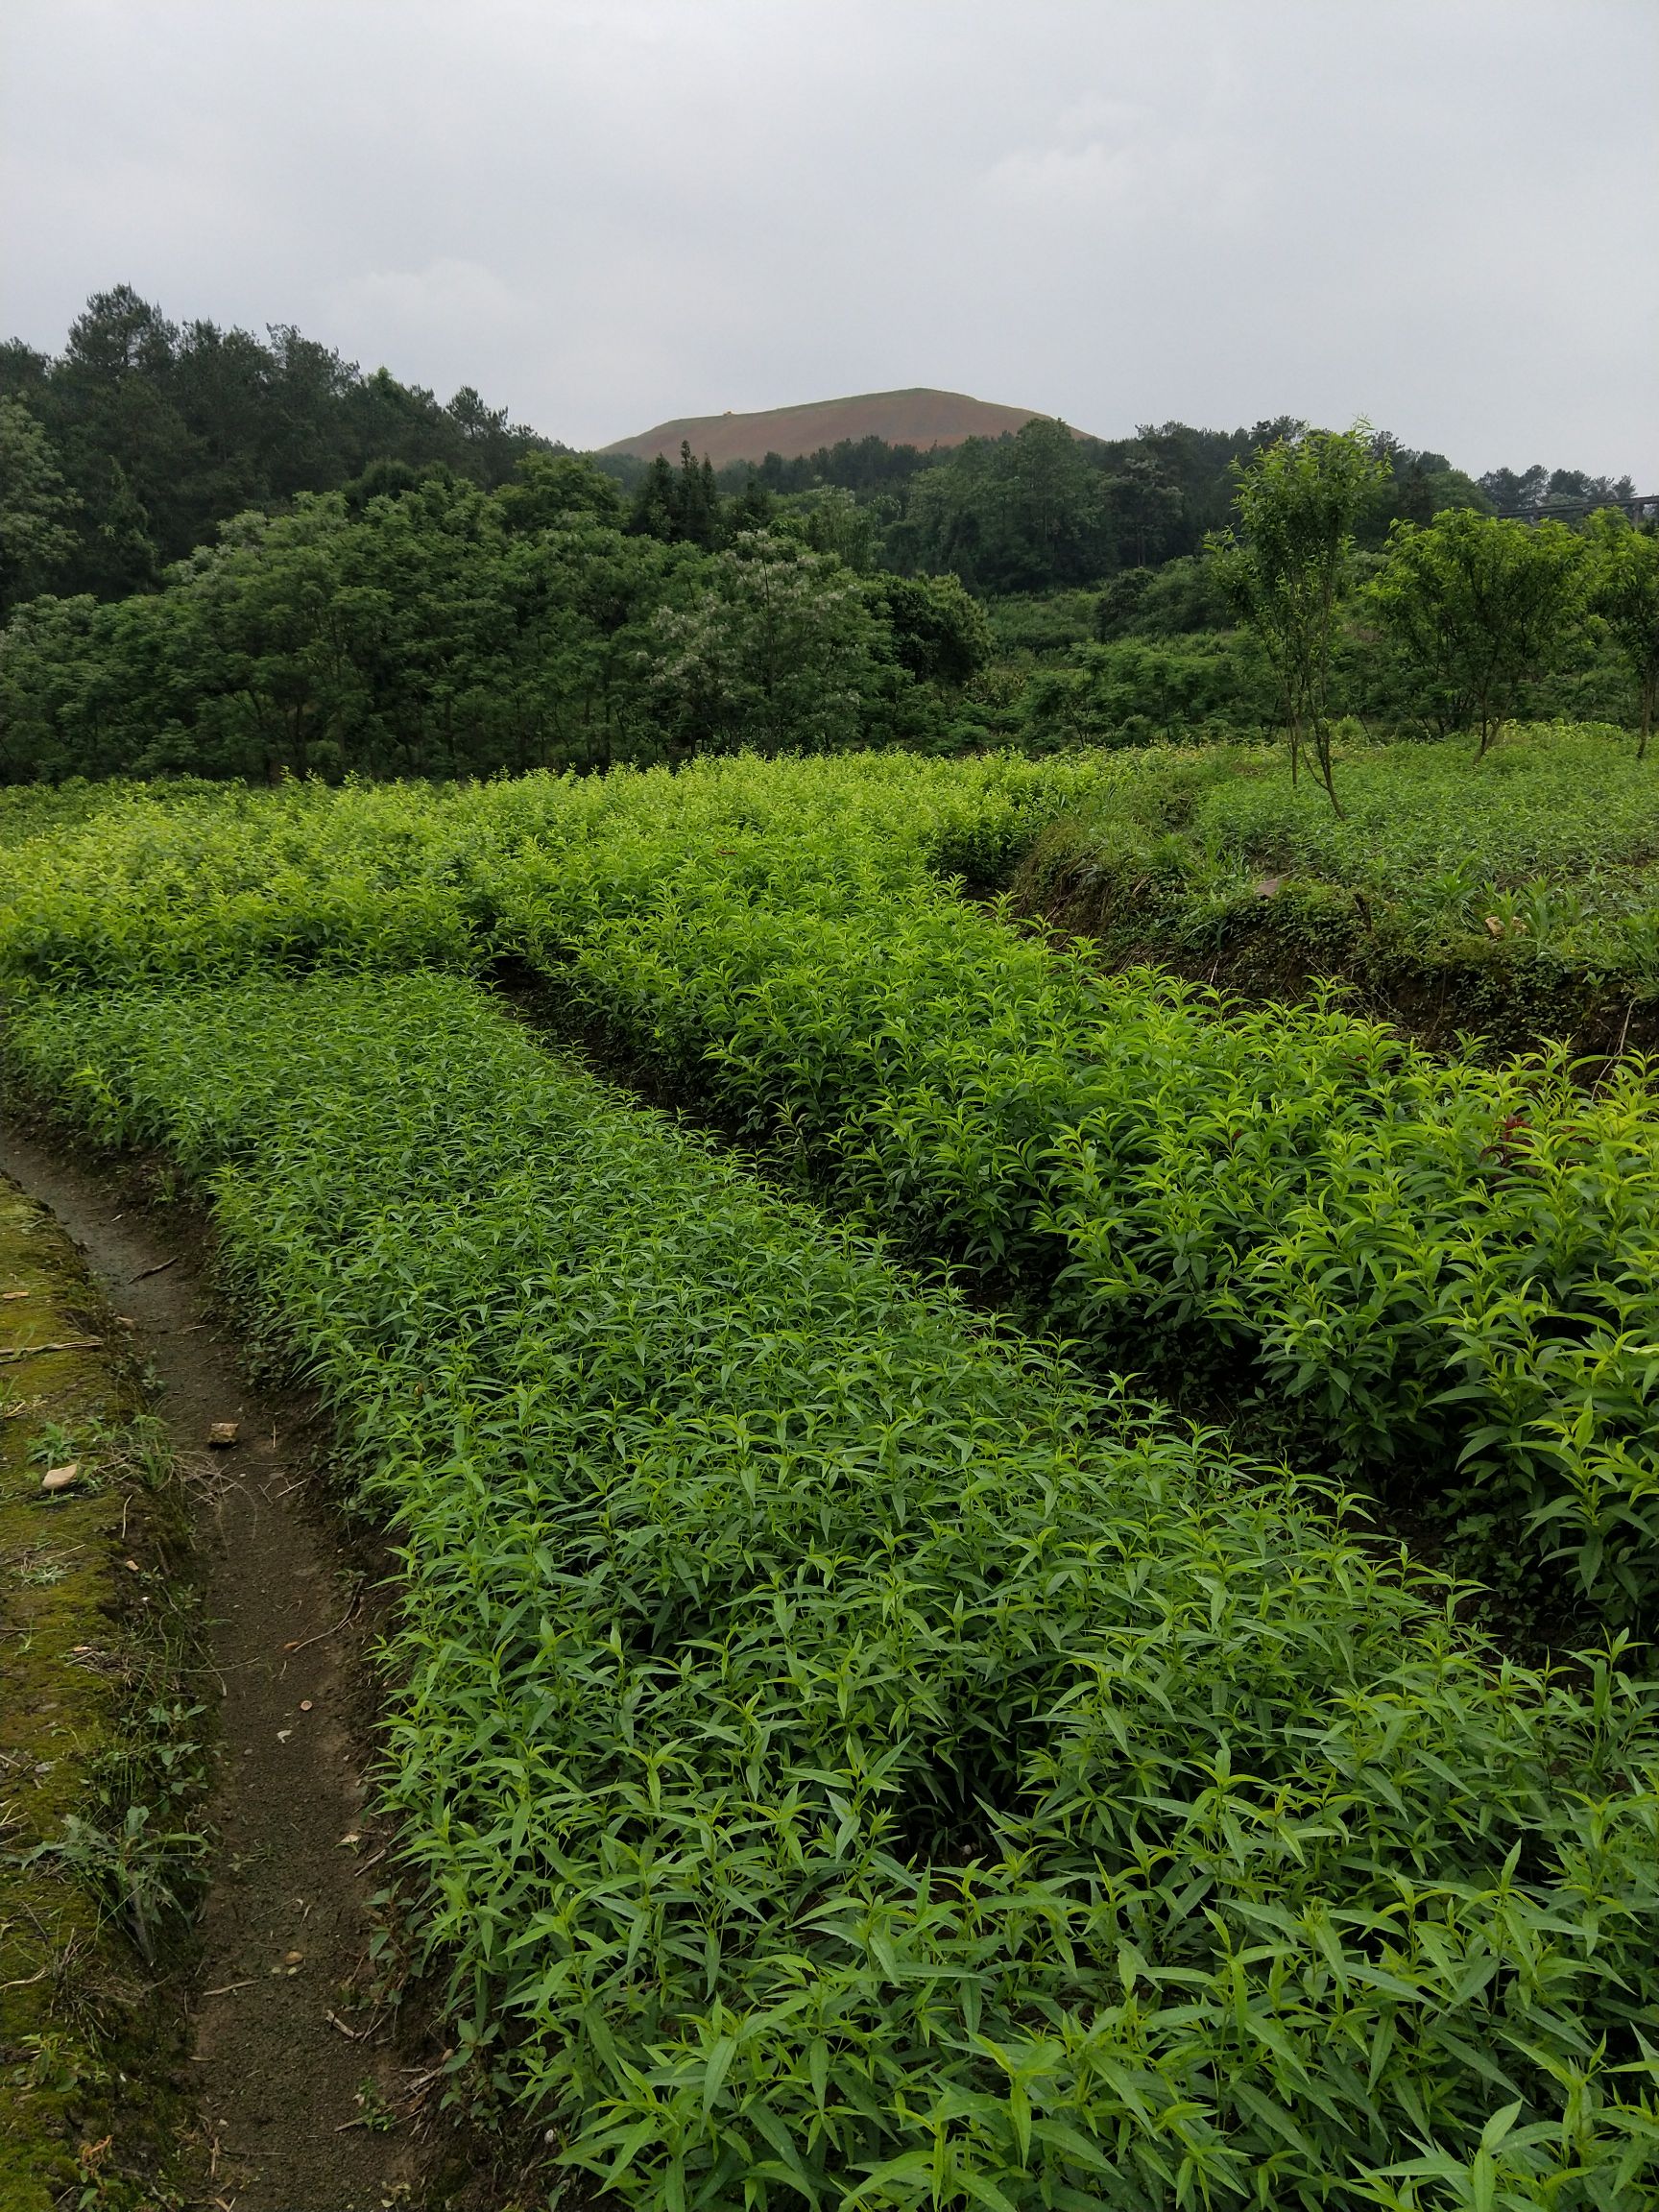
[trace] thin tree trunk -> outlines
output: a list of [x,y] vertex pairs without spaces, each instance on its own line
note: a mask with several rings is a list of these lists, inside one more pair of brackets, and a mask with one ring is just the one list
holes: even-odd
[[1324,788],[1337,819],[1346,820],[1345,812],[1335,792],[1328,729],[1322,722],[1315,726],[1314,740],[1315,756]]

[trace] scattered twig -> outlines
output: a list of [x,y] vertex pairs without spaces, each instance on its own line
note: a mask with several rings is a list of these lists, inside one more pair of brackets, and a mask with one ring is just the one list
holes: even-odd
[[256,1985],[255,1980],[247,1980],[202,1992],[203,2000],[233,1993],[246,1988]]
[[412,2078],[407,2080],[403,2091],[402,2100],[405,2109],[415,2108],[445,2077],[453,2055],[452,2049],[445,2049],[435,2063],[423,2068],[410,2068],[401,2070]]
[[6,1992],[33,1985],[46,1977],[52,1970],[54,1961],[48,1960],[32,1976],[0,1984],[0,1993]]
[[325,2009],[325,2019],[343,2035],[353,2041],[360,2040],[371,2032],[371,2029],[354,2030],[349,2026],[331,2009]]
[[101,1337],[85,1337],[76,1339],[55,1340],[0,1351],[0,1361],[14,1361],[40,1355],[85,1349],[101,1349],[104,1341]]
[[137,1283],[170,1268],[178,1262],[178,1254],[168,1259],[140,1270],[130,1280],[133,1283]]
[[300,1641],[283,1645],[282,1651],[285,1656],[291,1656],[339,1632],[347,1626],[354,1616],[361,1601],[361,1590],[354,1598],[347,1615],[330,1628]]

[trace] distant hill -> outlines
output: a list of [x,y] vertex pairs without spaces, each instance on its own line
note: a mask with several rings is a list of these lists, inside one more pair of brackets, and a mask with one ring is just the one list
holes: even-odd
[[971,437],[998,437],[1018,430],[1040,411],[990,403],[963,395],[925,387],[850,397],[779,409],[679,419],[601,448],[606,455],[677,458],[684,440],[699,460],[706,454],[717,469],[734,461],[761,461],[769,451],[792,459],[842,442],[875,436],[891,445],[912,445],[923,448],[956,445]]

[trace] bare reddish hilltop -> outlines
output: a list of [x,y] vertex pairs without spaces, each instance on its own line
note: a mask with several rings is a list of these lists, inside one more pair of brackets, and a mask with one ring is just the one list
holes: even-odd
[[716,468],[737,460],[759,462],[770,451],[791,459],[841,442],[874,436],[889,444],[925,447],[956,445],[971,437],[997,437],[1016,431],[1040,412],[987,402],[963,395],[926,387],[849,397],[783,408],[674,420],[602,448],[604,454],[677,458],[684,440],[698,459],[707,455]]

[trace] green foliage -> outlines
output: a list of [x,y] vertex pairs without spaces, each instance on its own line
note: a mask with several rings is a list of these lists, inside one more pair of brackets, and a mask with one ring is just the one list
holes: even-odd
[[688,603],[659,608],[647,635],[648,682],[673,757],[757,746],[764,750],[841,751],[857,741],[868,722],[878,679],[881,634],[855,578],[836,561],[768,534],[754,531],[712,559]]
[[1207,529],[1222,520],[1230,500],[1232,465],[1299,426],[1283,420],[1231,432],[1198,430],[1177,422],[1143,427],[1122,440],[1074,439],[1062,425],[1036,420],[1011,439],[968,441],[949,452],[922,457],[933,464],[891,482],[878,496],[898,511],[885,517],[885,558],[893,567],[950,569],[974,589],[997,594],[1024,594],[1071,589],[1197,554]]
[[1214,562],[1190,557],[1167,562],[1156,568],[1141,567],[1124,570],[1112,580],[1095,603],[1095,635],[1102,643],[1126,636],[1164,639],[1229,628],[1233,618],[1225,594],[1219,589]]
[[1193,743],[1214,733],[1254,732],[1273,723],[1278,706],[1273,685],[1262,662],[1234,637],[1199,637],[1169,644],[1133,639],[1075,647],[1065,663],[1034,673],[1023,691],[1023,727],[1029,741],[1041,748],[1061,744],[1143,745],[1158,741]]
[[[1462,508],[1488,513],[1493,497],[1484,484],[1453,468],[1443,454],[1408,449],[1387,432],[1374,433],[1371,447],[1382,466],[1379,482],[1366,501],[1357,523],[1358,541],[1368,549],[1382,546],[1396,519],[1424,524],[1445,510]],[[1629,487],[1627,479],[1623,492],[1628,497]]]
[[46,589],[65,565],[76,543],[72,524],[77,502],[64,485],[56,457],[43,430],[21,401],[0,396],[0,620],[19,602]]
[[1576,513],[1631,499],[1636,489],[1628,473],[1619,478],[1562,469],[1551,470],[1536,463],[1522,472],[1501,468],[1484,473],[1479,480],[1479,493],[1501,514],[1521,514],[1531,519],[1563,513]]
[[986,613],[953,575],[909,578],[882,573],[865,587],[872,612],[891,627],[894,658],[916,679],[951,687],[963,685],[987,663],[992,652],[992,628]]
[[1573,889],[1594,904],[1615,882],[1659,859],[1659,793],[1612,731],[1539,725],[1514,731],[1477,768],[1464,746],[1453,742],[1351,749],[1342,765],[1349,819],[1341,821],[1270,779],[1238,771],[1242,757],[1225,760],[1190,817],[1196,837],[1222,843],[1250,864],[1293,869],[1396,898],[1438,898],[1435,886],[1459,876],[1473,916],[1486,893],[1535,885]]
[[1586,1103],[1557,1061],[1490,1070],[1409,1052],[1388,1031],[1322,1006],[1234,1012],[1152,974],[1101,977],[1085,957],[1059,961],[907,868],[857,820],[814,821],[799,780],[766,794],[757,781],[706,814],[678,790],[590,824],[582,850],[506,863],[497,939],[547,967],[565,1001],[587,1009],[676,1084],[702,1089],[742,1128],[803,1147],[820,1180],[920,1250],[941,1252],[1021,1295],[1101,1361],[1256,1385],[1267,1418],[1458,1532],[1466,1559],[1489,1576],[1537,1590],[1569,1565],[1574,1589],[1610,1618],[1651,1622],[1659,1596],[1659,1467],[1649,1446],[1659,1194],[1650,1175],[1653,1112],[1634,1074]]
[[1449,1589],[1397,1570],[1331,1519],[1330,1503],[1084,1388],[1057,1356],[990,1332],[685,1138],[555,1065],[464,982],[414,976],[43,1002],[17,1028],[27,1068],[101,1139],[163,1145],[213,1190],[222,1250],[239,1297],[333,1408],[368,1501],[397,1527],[404,1577],[392,1645],[387,1791],[426,1952],[445,1968],[461,2041],[622,2200],[658,2205],[1256,2207],[1490,2203],[1638,2212],[1659,2180],[1659,2114],[1650,2084],[1659,1949],[1655,1743],[1647,1695],[1602,1660],[1557,1678],[1507,1666],[1457,1625]]
[[865,574],[877,568],[884,508],[873,502],[861,502],[850,492],[839,487],[826,486],[769,502],[769,512],[778,530],[796,537],[810,550],[830,555],[854,571]]
[[200,975],[233,976],[252,965],[401,966],[469,959],[469,911],[455,878],[473,817],[463,793],[294,783],[268,794],[223,786],[208,798],[169,784],[145,786],[63,831],[37,830],[4,854],[0,919],[10,972],[71,982]]
[[662,826],[677,805],[719,841],[727,815],[756,790],[765,801],[764,819],[798,793],[820,821],[827,815],[877,833],[888,866],[913,872],[928,858],[990,883],[1006,880],[1035,824],[1098,784],[1099,770],[998,757],[961,763],[927,763],[903,755],[860,754],[832,761],[799,763],[757,784],[754,758],[666,776],[536,777],[476,788],[288,782],[272,792],[176,782],[0,794],[0,825],[14,811],[24,833],[0,857],[0,972],[9,981],[86,984],[208,975],[230,978],[250,967],[473,965],[492,956],[500,865],[523,847],[581,845],[590,825],[641,813]]
[[689,543],[710,551],[721,536],[719,495],[712,469],[706,456],[700,463],[692,454],[688,443],[682,440],[680,470],[675,471],[661,454],[651,463],[637,490],[628,524],[631,532],[657,537],[664,541]]
[[1385,562],[1369,588],[1368,603],[1407,661],[1433,689],[1445,730],[1478,726],[1482,756],[1498,728],[1512,712],[1525,685],[1557,666],[1569,652],[1580,617],[1584,562],[1582,541],[1561,522],[1505,520],[1460,510],[1440,514],[1428,528],[1398,522],[1391,533]]
[[1098,577],[1110,564],[1103,478],[1070,429],[1046,418],[1035,418],[1009,440],[970,439],[913,483],[906,519],[924,567],[952,570],[972,588],[996,591],[1027,591],[1050,585],[1075,585]]
[[740,747],[819,749],[927,735],[943,699],[983,657],[983,622],[955,583],[864,578],[787,539],[752,531],[719,553],[625,531],[610,480],[567,457],[533,456],[522,475],[494,494],[448,476],[417,478],[356,504],[343,494],[301,498],[286,516],[244,515],[168,576],[163,589],[102,606],[87,596],[29,602],[0,636],[0,777],[184,773],[268,781],[286,775],[477,776],[544,765],[589,768]]
[[0,349],[0,396],[23,405],[48,437],[77,504],[62,518],[72,537],[61,556],[66,589],[113,598],[152,585],[159,568],[191,553],[224,522],[251,507],[276,507],[300,495],[342,489],[373,466],[400,468],[410,479],[435,466],[488,486],[505,481],[518,458],[547,444],[465,387],[445,406],[429,391],[400,383],[382,369],[371,375],[290,327],[273,327],[264,338],[199,320],[180,327],[126,284],[89,298],[59,358],[49,359],[15,341]]
[[[1480,1031],[1485,1054],[1571,1038],[1586,1052],[1617,1049],[1622,1037],[1651,1049],[1659,1005],[1659,796],[1623,733],[1611,727],[1511,726],[1479,763],[1464,742],[1368,744],[1351,725],[1336,749],[1349,820],[1334,818],[1319,792],[1291,788],[1258,748],[1238,745],[1125,755],[1093,794],[1080,781],[1078,815],[1033,845],[1018,882],[1022,899],[1096,938],[1112,959],[1155,957],[1275,997],[1301,990],[1309,976],[1344,976],[1360,986],[1369,1004],[1457,1049],[1458,1030]],[[1155,866],[1154,850],[1173,832],[1173,859]]]
[[215,786],[204,781],[176,780],[160,792],[154,786],[120,781],[89,782],[80,778],[58,784],[0,784],[0,850],[45,833],[74,828],[102,813],[119,811],[138,800],[150,805],[174,797],[186,799],[215,791]]

